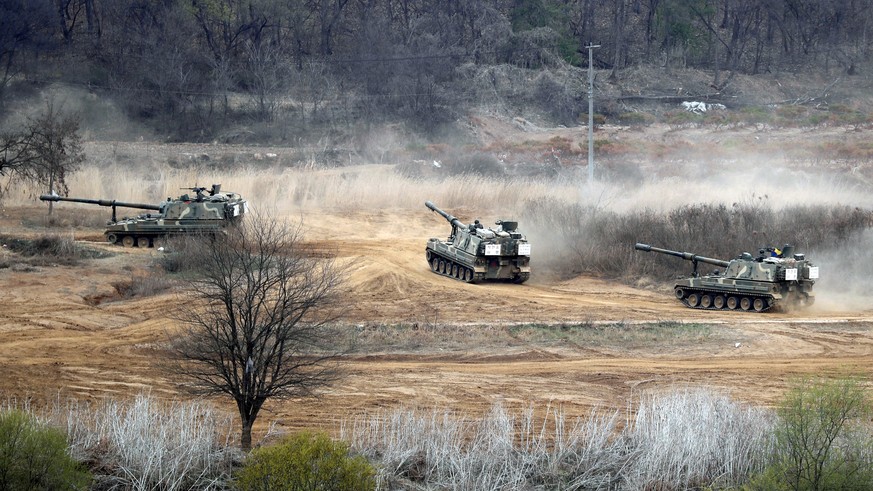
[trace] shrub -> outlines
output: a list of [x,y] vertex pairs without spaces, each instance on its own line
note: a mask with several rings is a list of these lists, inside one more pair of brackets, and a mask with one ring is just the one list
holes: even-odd
[[[603,114],[598,113],[594,112],[592,119],[595,126],[599,125],[603,125],[607,123],[607,117]],[[579,115],[578,120],[579,124],[588,125],[588,113],[584,112]]]
[[62,235],[50,233],[41,235],[33,239],[23,239],[6,236],[0,236],[0,241],[8,245],[9,249],[27,258],[29,263],[45,265],[54,264],[77,265],[82,259],[105,257],[105,253],[87,248],[81,247],[77,244],[71,235]]
[[780,105],[775,110],[775,114],[783,124],[799,121],[809,115],[809,109],[801,105]]
[[667,281],[675,279],[677,272],[690,272],[690,263],[665,255],[646,255],[634,253],[631,248],[635,242],[643,242],[670,249],[679,249],[710,257],[730,260],[745,251],[755,254],[761,246],[790,243],[811,257],[818,251],[833,249],[847,243],[857,243],[873,222],[873,213],[863,209],[836,205],[799,205],[776,209],[769,204],[766,196],[752,195],[751,199],[730,204],[702,204],[681,206],[665,212],[643,209],[623,213],[575,204],[567,204],[554,199],[544,198],[525,201],[523,218],[528,230],[543,231],[558,239],[542,245],[541,267],[560,270],[567,273],[592,273],[614,278],[636,278],[647,275]]
[[741,118],[745,120],[746,122],[754,124],[764,124],[771,123],[773,119],[771,112],[766,107],[756,106],[749,106],[741,109]]
[[220,233],[214,237],[208,235],[192,234],[173,237],[162,242],[158,248],[161,253],[156,260],[157,264],[167,273],[186,274],[194,274],[200,270],[206,255],[214,240],[222,240],[224,236]]
[[167,292],[173,287],[174,283],[171,279],[161,272],[146,274],[138,274],[129,279],[112,283],[113,288],[117,291],[118,297],[123,299],[138,298],[152,296]]
[[664,118],[667,124],[673,127],[681,127],[697,125],[703,121],[703,116],[684,110],[673,110],[665,113]]
[[751,481],[749,489],[822,490],[834,489],[847,490],[873,489],[873,462],[869,450],[873,441],[867,429],[858,424],[867,419],[871,413],[870,403],[860,382],[852,378],[831,381],[804,379],[788,392],[777,411],[779,418],[771,463],[768,468]]
[[462,174],[473,175],[477,175],[485,177],[499,177],[505,175],[505,170],[503,166],[495,156],[489,153],[477,152],[470,154],[464,153],[457,155],[455,159],[448,160],[446,164],[452,174],[457,175]]
[[24,489],[41,490],[84,489],[91,480],[89,473],[69,455],[66,439],[61,431],[41,423],[32,416],[20,410],[13,409],[0,412],[0,489]]
[[363,456],[350,456],[347,443],[332,441],[326,434],[305,432],[287,438],[280,443],[255,449],[249,456],[237,477],[237,484],[240,490],[287,490],[291,491],[317,489],[340,491],[374,490],[376,485],[374,469]]
[[656,122],[657,118],[653,115],[649,113],[637,111],[632,112],[625,112],[618,115],[618,120],[623,124],[634,126],[648,126]]

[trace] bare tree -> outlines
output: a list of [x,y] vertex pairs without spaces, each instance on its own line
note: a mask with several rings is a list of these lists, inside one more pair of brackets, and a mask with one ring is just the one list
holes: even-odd
[[247,44],[245,56],[247,77],[250,87],[250,96],[255,106],[258,115],[262,121],[272,122],[281,104],[281,99],[286,89],[287,82],[291,75],[292,67],[291,57],[286,57],[279,46],[265,42],[258,44],[253,42]]
[[0,175],[8,175],[12,178],[8,182],[25,182],[46,187],[52,192],[59,191],[65,195],[68,191],[65,177],[74,172],[85,159],[81,137],[78,132],[80,123],[79,115],[66,114],[56,109],[53,102],[49,101],[44,113],[29,122],[23,131],[0,135]]
[[[30,139],[26,133],[20,132],[11,132],[0,135],[0,176],[12,176],[13,178],[23,169],[34,164],[35,157],[30,147]],[[2,196],[2,188],[0,188],[0,196]]]
[[51,43],[51,23],[53,19],[51,9],[51,4],[47,2],[36,2],[24,0],[0,0],[0,104],[4,103],[4,91],[9,84],[28,70],[26,60],[48,48]]
[[333,382],[338,376],[336,360],[341,353],[342,336],[331,326],[336,317],[343,272],[332,260],[310,257],[302,247],[300,228],[253,213],[244,224],[228,229],[226,237],[219,238],[198,251],[197,265],[199,277],[192,282],[193,300],[183,312],[186,329],[174,346],[177,363],[175,369],[192,382],[186,387],[199,395],[227,394],[235,400],[241,420],[241,448],[250,450],[252,427],[265,402],[270,399],[313,395],[316,390]]

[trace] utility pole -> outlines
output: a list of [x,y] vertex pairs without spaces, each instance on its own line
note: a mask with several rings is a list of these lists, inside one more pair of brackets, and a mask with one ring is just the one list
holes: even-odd
[[588,100],[589,104],[588,109],[588,182],[590,186],[594,181],[594,150],[593,127],[593,49],[601,46],[590,44],[586,47],[589,53],[588,62],[589,85],[588,94]]

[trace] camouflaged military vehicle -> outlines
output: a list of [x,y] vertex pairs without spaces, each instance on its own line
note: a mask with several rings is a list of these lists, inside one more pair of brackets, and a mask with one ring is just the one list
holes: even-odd
[[[218,232],[224,227],[239,220],[247,211],[247,202],[236,193],[222,192],[220,184],[213,184],[210,189],[201,187],[183,188],[192,191],[194,195],[184,194],[179,197],[156,205],[124,202],[113,200],[100,200],[62,197],[55,194],[41,195],[39,200],[56,202],[67,201],[112,207],[112,216],[104,233],[108,242],[129,247],[152,247],[156,238],[174,235],[197,234],[210,234]],[[116,207],[152,210],[156,212],[117,219]]]
[[495,229],[483,227],[477,219],[474,224],[467,225],[439,208],[428,200],[426,206],[446,219],[453,227],[446,242],[431,237],[426,244],[426,258],[433,272],[469,283],[474,283],[485,280],[502,280],[522,283],[529,279],[530,272],[529,263],[531,248],[524,235],[517,230],[517,222],[509,220],[497,220]]
[[[713,310],[738,310],[762,312],[775,307],[791,308],[811,305],[814,301],[813,285],[819,276],[819,269],[806,259],[804,254],[795,253],[792,246],[786,245],[781,249],[765,248],[760,250],[757,258],[746,252],[737,258],[729,261],[709,258],[686,252],[681,252],[658,248],[646,244],[636,243],[634,249],[649,252],[656,252],[674,256],[693,262],[693,277],[678,280],[674,286],[674,292],[677,299],[690,308]],[[723,272],[716,271],[709,275],[700,276],[697,271],[700,262],[725,268]]]

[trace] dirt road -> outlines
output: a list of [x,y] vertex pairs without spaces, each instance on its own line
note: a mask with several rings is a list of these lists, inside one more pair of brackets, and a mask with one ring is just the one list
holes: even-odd
[[[773,404],[794,375],[851,373],[868,375],[873,368],[873,308],[849,311],[818,309],[790,313],[727,313],[693,311],[679,305],[665,289],[642,290],[586,276],[560,281],[535,273],[525,285],[496,284],[469,285],[432,274],[423,258],[426,238],[445,233],[442,221],[427,213],[343,213],[327,210],[306,216],[306,243],[312,250],[330,252],[349,267],[349,294],[344,322],[363,333],[364,348],[346,358],[347,376],[317,399],[269,402],[260,425],[275,423],[284,428],[319,427],[335,429],[343,419],[396,408],[442,408],[478,415],[498,400],[510,407],[560,405],[571,415],[586,414],[594,406],[621,408],[645,391],[705,385],[754,404]],[[47,400],[61,395],[82,398],[125,396],[143,391],[167,398],[185,397],[154,363],[161,346],[179,325],[171,314],[179,298],[172,290],[142,298],[122,299],[115,286],[146,280],[158,250],[126,249],[99,243],[100,232],[86,229],[75,232],[91,247],[112,251],[112,257],[90,260],[78,266],[25,266],[4,247],[1,258],[11,266],[0,270],[0,392],[5,398]],[[4,233],[14,232],[29,209],[3,211]],[[541,326],[547,340],[518,335],[519,325]],[[231,409],[223,400],[215,403]]]

